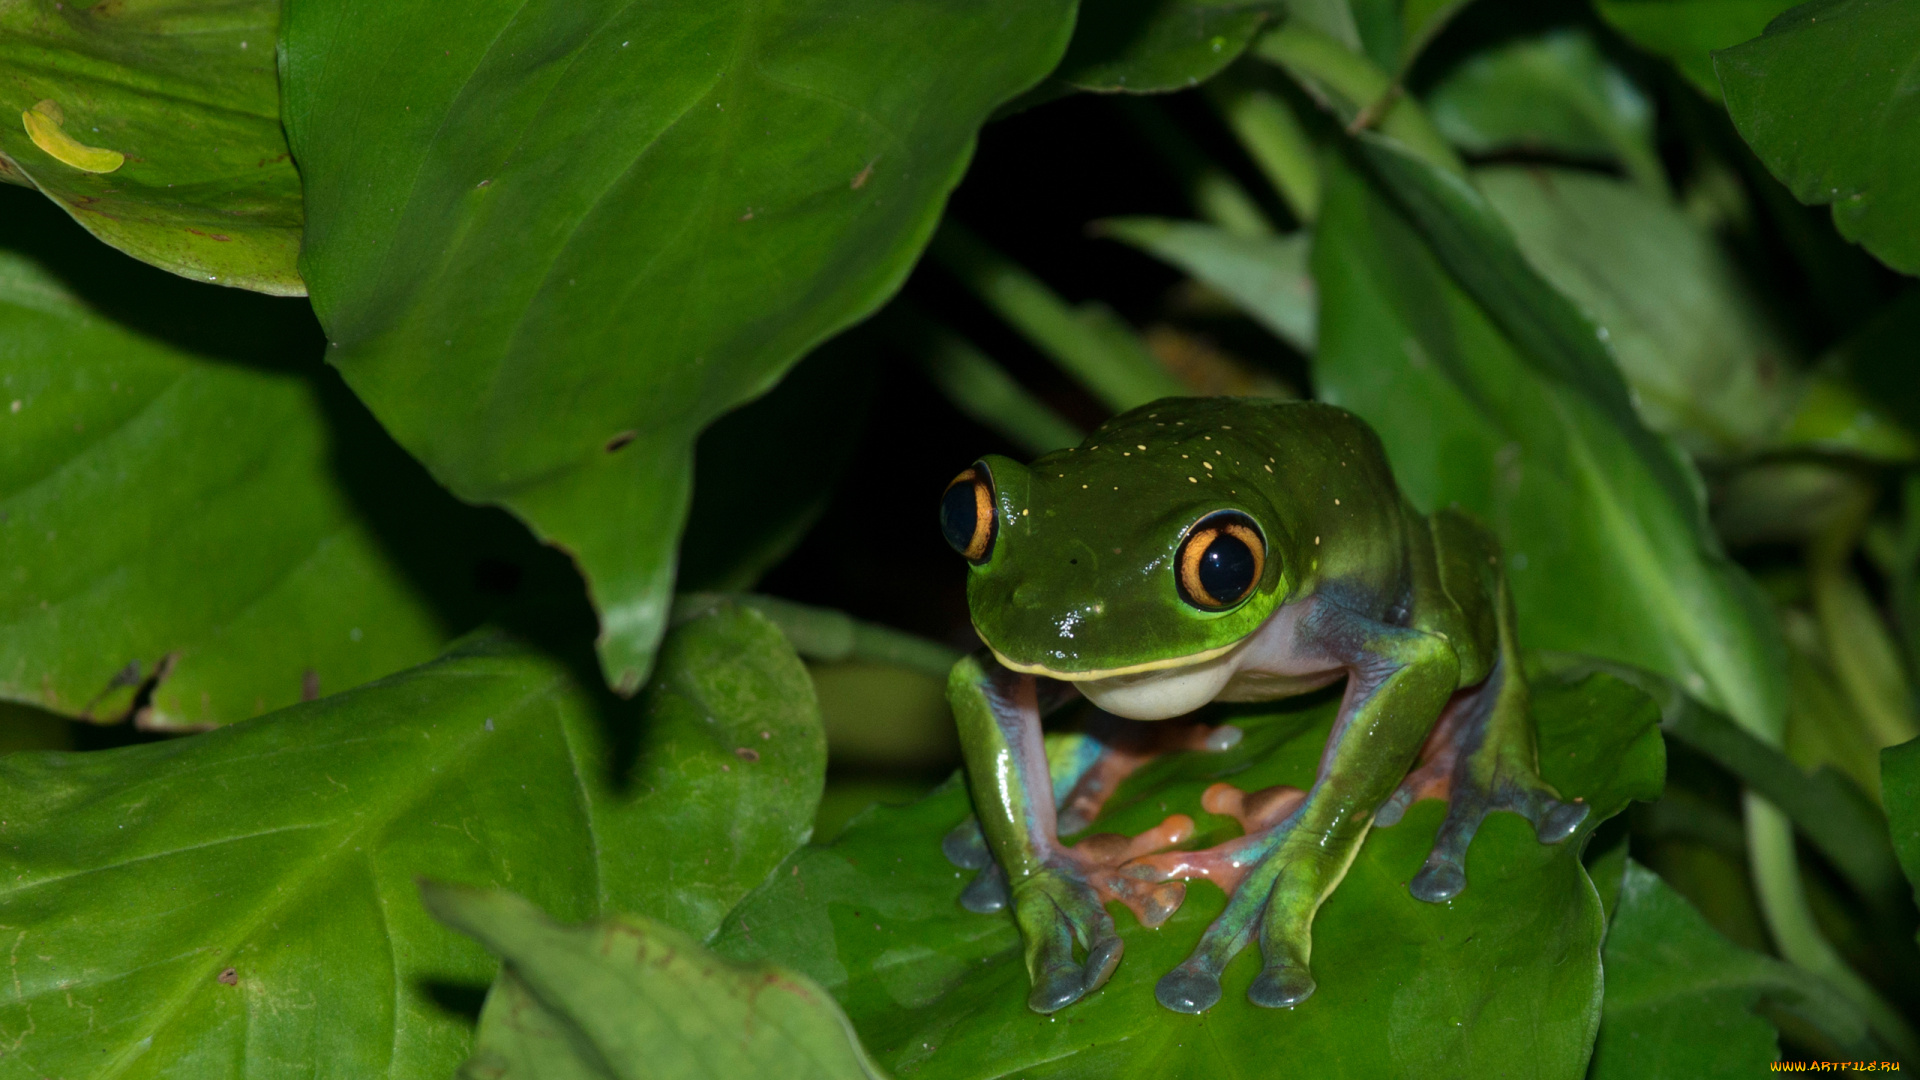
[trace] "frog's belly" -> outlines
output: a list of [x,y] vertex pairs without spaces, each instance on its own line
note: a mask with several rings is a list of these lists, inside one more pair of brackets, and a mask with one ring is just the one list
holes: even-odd
[[1226,653],[1196,663],[1152,671],[1076,682],[1079,689],[1098,707],[1117,716],[1139,720],[1161,720],[1183,715],[1214,701],[1259,701],[1288,697],[1330,684],[1346,674],[1344,666],[1326,655],[1323,650],[1306,644],[1298,631],[1301,620],[1314,600],[1282,606],[1256,631]]

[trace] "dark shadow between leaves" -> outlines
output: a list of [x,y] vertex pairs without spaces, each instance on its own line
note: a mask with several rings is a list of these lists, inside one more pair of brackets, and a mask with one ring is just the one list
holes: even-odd
[[440,979],[422,979],[415,984],[420,994],[447,1015],[458,1018],[470,1025],[477,1025],[482,1008],[490,989],[488,985],[466,983]]

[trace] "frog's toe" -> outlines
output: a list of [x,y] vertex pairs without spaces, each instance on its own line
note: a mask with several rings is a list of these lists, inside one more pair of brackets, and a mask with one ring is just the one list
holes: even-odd
[[1488,814],[1498,809],[1519,813],[1533,825],[1540,843],[1555,844],[1572,837],[1591,809],[1582,800],[1562,801],[1544,782],[1530,776],[1522,780],[1505,780],[1486,787],[1456,783],[1447,814],[1425,863],[1409,884],[1409,892],[1419,900],[1442,903],[1460,894],[1467,885],[1465,858],[1475,833]]
[[1450,856],[1444,857],[1436,851],[1409,884],[1409,891],[1417,899],[1431,903],[1439,903],[1452,899],[1464,890],[1466,883],[1465,868]]
[[941,842],[942,853],[952,865],[964,869],[980,870],[993,866],[994,862],[976,818],[970,816],[945,835]]
[[978,914],[991,914],[1005,909],[1011,900],[1005,877],[998,865],[990,862],[986,867],[981,869],[961,894],[960,903],[965,910]]
[[1248,999],[1256,1005],[1271,1008],[1283,1008],[1298,1005],[1314,993],[1316,984],[1306,967],[1290,964],[1268,965],[1255,979],[1248,991]]
[[1571,802],[1552,800],[1553,806],[1535,820],[1536,833],[1540,842],[1547,844],[1560,843],[1573,835],[1588,816],[1590,808],[1583,800],[1577,799]]
[[[1026,948],[1031,987],[1029,1008],[1044,1015],[1061,1009],[1102,987],[1119,964],[1124,948],[1113,921],[1092,889],[1068,872],[1052,869],[1024,880],[1014,892],[1016,917]],[[1075,944],[1085,947],[1084,959],[1075,959]]]
[[1161,978],[1156,984],[1155,995],[1157,1002],[1169,1010],[1190,1014],[1204,1013],[1219,1001],[1222,995],[1221,983],[1217,974],[1200,967],[1183,964]]

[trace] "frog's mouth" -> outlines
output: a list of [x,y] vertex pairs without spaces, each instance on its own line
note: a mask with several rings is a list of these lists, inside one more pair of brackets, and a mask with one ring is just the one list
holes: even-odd
[[1245,638],[1221,646],[1182,656],[1163,658],[1132,665],[1083,671],[1061,671],[1040,663],[1026,664],[1013,660],[989,644],[989,648],[998,662],[1009,670],[1019,673],[1036,675],[1069,682],[1086,682],[1137,675],[1199,665],[1223,656],[1245,644]]
[[1160,720],[1185,715],[1215,699],[1232,680],[1245,659],[1241,651],[1251,637],[1201,652],[1139,664],[1085,672],[1056,672],[1042,665],[1015,665],[995,649],[995,657],[1012,670],[1074,682],[1085,697],[1110,714],[1134,720]]

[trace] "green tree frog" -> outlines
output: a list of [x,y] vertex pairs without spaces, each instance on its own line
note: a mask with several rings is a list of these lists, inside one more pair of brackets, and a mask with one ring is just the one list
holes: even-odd
[[[962,899],[974,911],[1011,903],[1023,941],[1034,1011],[1052,1013],[1101,987],[1121,960],[1122,942],[1104,902],[1123,902],[1147,925],[1160,924],[1183,902],[1186,879],[1209,877],[1231,897],[1188,958],[1156,983],[1164,1007],[1197,1014],[1218,1002],[1224,965],[1257,938],[1265,965],[1247,993],[1257,1006],[1294,1007],[1314,992],[1309,963],[1314,915],[1346,873],[1370,827],[1394,825],[1416,799],[1445,797],[1450,805],[1425,864],[1408,886],[1417,899],[1440,903],[1465,888],[1465,853],[1480,822],[1494,809],[1525,815],[1544,844],[1572,836],[1589,808],[1561,798],[1538,774],[1534,733],[1496,541],[1458,510],[1423,515],[1399,492],[1377,435],[1358,417],[1327,404],[1232,398],[1163,399],[1110,420],[1079,446],[1024,464],[990,454],[952,480],[939,507],[943,535],[969,563],[969,614],[985,647],[955,665],[948,685],[977,820],[947,838],[953,861],[983,871]],[[1182,814],[1138,837],[1096,836],[1069,847],[1059,837],[1083,830],[1138,751],[1088,740],[1044,740],[1041,717],[1079,694],[1113,717],[1150,721],[1180,717],[1214,701],[1263,701],[1299,694],[1345,679],[1344,694],[1311,790],[1210,788],[1205,808],[1239,817],[1245,835],[1205,851],[1179,851],[1193,824]]]

